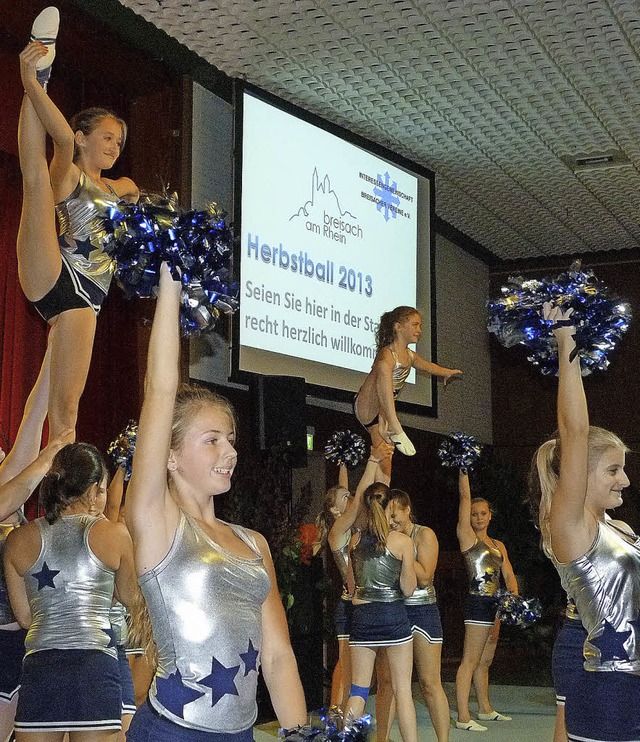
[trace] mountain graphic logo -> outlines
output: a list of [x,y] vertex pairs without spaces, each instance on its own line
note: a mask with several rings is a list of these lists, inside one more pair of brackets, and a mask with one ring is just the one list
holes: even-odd
[[315,167],[313,173],[311,183],[311,198],[304,203],[288,220],[291,221],[300,217],[308,218],[316,212],[338,213],[341,218],[347,217],[355,220],[356,216],[347,210],[343,210],[340,204],[338,196],[331,186],[329,175],[325,174],[324,178],[321,181],[317,167]]

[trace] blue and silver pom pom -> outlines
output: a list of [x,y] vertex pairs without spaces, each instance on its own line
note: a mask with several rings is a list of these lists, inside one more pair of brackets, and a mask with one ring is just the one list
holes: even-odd
[[528,628],[541,618],[542,610],[540,602],[538,598],[525,599],[521,596],[505,591],[500,591],[497,593],[498,607],[498,616],[502,624],[516,626],[522,628]]
[[437,454],[440,459],[443,466],[461,469],[470,469],[479,457],[481,452],[481,447],[474,437],[460,432],[452,432],[441,444],[438,450]]
[[117,263],[115,278],[128,297],[152,297],[159,282],[159,270],[162,262],[167,262],[175,279],[179,277],[182,283],[181,328],[184,335],[192,335],[211,330],[221,314],[230,314],[238,308],[238,285],[231,280],[231,266],[233,235],[225,220],[224,213],[213,203],[205,211],[186,211],[179,207],[177,194],[159,196],[151,194],[143,196],[137,204],[120,203],[110,209],[104,224],[106,235],[103,241],[103,248]]
[[507,348],[520,344],[529,350],[528,360],[540,368],[543,374],[558,374],[557,344],[550,328],[552,323],[542,318],[542,305],[546,302],[568,309],[573,308],[572,318],[576,325],[576,340],[582,375],[587,375],[596,370],[606,370],[610,362],[609,357],[628,328],[632,314],[630,305],[623,301],[598,280],[591,270],[582,270],[580,261],[575,261],[568,271],[554,277],[525,280],[521,277],[511,277],[506,285],[501,288],[501,297],[488,303],[488,330],[495,335],[501,344]]
[[366,444],[364,438],[360,435],[350,430],[336,431],[328,440],[325,446],[325,458],[332,463],[336,465],[344,465],[350,468],[356,467],[363,459],[366,454]]
[[138,425],[135,421],[131,420],[125,428],[109,446],[107,452],[115,466],[125,469],[125,481],[130,478],[132,471],[132,461],[137,439]]
[[355,720],[348,720],[344,721],[342,711],[336,706],[329,709],[324,708],[310,713],[308,723],[304,726],[291,729],[279,729],[278,738],[286,742],[366,742],[370,738],[373,727],[371,715],[367,714]]

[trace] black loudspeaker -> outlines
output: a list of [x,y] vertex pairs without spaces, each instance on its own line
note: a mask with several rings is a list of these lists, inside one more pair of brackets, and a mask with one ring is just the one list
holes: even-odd
[[306,384],[303,377],[255,375],[251,385],[256,424],[256,443],[259,449],[279,455],[285,456],[290,466],[294,468],[307,467],[306,434],[307,430],[306,419]]

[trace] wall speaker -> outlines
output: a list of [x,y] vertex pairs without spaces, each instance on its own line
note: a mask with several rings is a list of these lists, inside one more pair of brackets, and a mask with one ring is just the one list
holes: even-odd
[[290,466],[294,468],[307,467],[306,436],[307,431],[306,416],[306,385],[304,377],[255,375],[251,384],[256,434],[256,445],[261,450],[286,457]]

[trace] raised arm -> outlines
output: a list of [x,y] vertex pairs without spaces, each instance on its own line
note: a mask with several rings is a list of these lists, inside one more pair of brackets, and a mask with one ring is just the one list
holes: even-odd
[[416,573],[418,586],[423,587],[429,584],[433,581],[439,553],[439,545],[436,535],[432,529],[424,526],[419,533],[417,548],[417,558],[414,565]]
[[168,492],[167,473],[174,403],[179,379],[179,315],[180,283],[172,280],[168,267],[164,263],[161,268],[159,288],[149,347],[143,406],[140,415],[132,475],[128,487],[125,508],[125,519],[132,536],[138,573],[142,574],[158,564],[167,553],[173,539],[178,520],[178,508]]
[[429,361],[421,357],[418,353],[414,353],[412,364],[414,368],[419,371],[443,378],[445,385],[456,378],[461,378],[463,373],[460,369],[450,369]]
[[461,551],[465,551],[471,548],[477,540],[471,524],[471,493],[468,473],[466,469],[459,469],[459,508],[458,521],[456,531]]
[[557,488],[552,499],[549,518],[552,549],[557,559],[562,562],[572,560],[581,556],[588,550],[595,536],[597,525],[595,518],[584,509],[587,488],[589,420],[587,404],[582,381],[579,355],[573,352],[576,348],[575,336],[576,330],[570,319],[571,309],[564,311],[560,308],[545,304],[543,310],[543,317],[554,322],[553,331],[558,344],[559,378],[557,408],[560,445],[560,472]]
[[112,522],[118,522],[119,518],[121,505],[124,491],[124,484],[125,470],[119,465],[114,474],[107,490],[107,499],[104,514],[107,519]]
[[254,533],[271,583],[270,592],[262,607],[262,618],[263,638],[261,650],[261,668],[273,707],[282,728],[292,728],[306,723],[307,715],[304,694],[300,680],[296,660],[291,646],[285,612],[281,600],[272,559],[266,540],[260,534]]
[[349,501],[345,510],[336,520],[330,530],[328,537],[329,547],[334,551],[340,548],[346,541],[345,537],[349,534],[356,520],[362,501],[362,496],[367,487],[375,482],[379,463],[391,445],[383,442],[376,447],[371,449],[371,454],[366,464],[364,472],[359,482],[354,495]]

